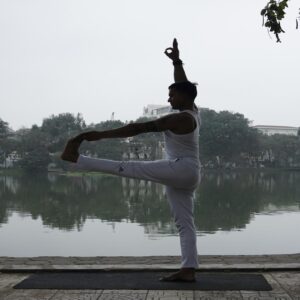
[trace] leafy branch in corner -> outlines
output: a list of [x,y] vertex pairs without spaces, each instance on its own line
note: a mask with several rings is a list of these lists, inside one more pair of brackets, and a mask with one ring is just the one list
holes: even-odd
[[270,31],[274,33],[277,39],[277,42],[281,42],[279,35],[280,33],[285,32],[282,28],[280,22],[284,17],[285,15],[285,10],[288,6],[287,2],[289,1],[287,0],[278,1],[274,0],[270,0],[267,4],[263,10],[262,8],[261,14],[263,18],[263,26],[267,27]]

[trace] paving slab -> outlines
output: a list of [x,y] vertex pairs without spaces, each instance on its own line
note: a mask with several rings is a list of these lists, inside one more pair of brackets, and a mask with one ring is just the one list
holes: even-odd
[[138,290],[140,291],[134,290],[104,290],[102,294],[99,299],[100,300],[117,300],[121,299],[128,300],[145,300],[147,296],[147,291],[145,290]]
[[208,291],[210,292],[204,291],[195,291],[195,295],[194,300],[210,300],[215,299],[226,300],[230,299],[231,300],[242,300],[243,298],[242,294],[238,291]]
[[194,298],[194,291],[175,291],[177,290],[171,291],[162,291],[150,290],[148,293],[146,300],[189,300],[193,300]]
[[87,290],[83,291],[77,290],[70,290],[66,291],[57,291],[53,296],[51,299],[52,300],[98,300],[99,298],[103,292],[102,290]]
[[50,300],[50,298],[52,298],[57,291],[55,290],[12,290],[4,296],[1,300],[27,300]]
[[276,272],[272,273],[273,278],[280,284],[281,288],[287,292],[292,299],[295,299],[300,300],[300,272]]

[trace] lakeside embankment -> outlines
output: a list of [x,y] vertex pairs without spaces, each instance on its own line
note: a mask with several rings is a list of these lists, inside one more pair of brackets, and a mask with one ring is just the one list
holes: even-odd
[[246,271],[250,273],[261,274],[272,287],[272,291],[234,290],[219,291],[189,290],[178,290],[174,283],[174,290],[119,290],[115,289],[105,290],[84,290],[26,289],[13,289],[14,285],[29,277],[36,271],[47,271],[101,270],[122,269],[123,271],[130,269],[140,270],[145,269],[153,269],[159,272],[163,269],[171,269],[178,268],[179,257],[33,257],[21,258],[0,257],[0,290],[0,299],[10,300],[29,299],[33,300],[48,299],[54,300],[69,299],[86,299],[109,300],[123,299],[134,300],[184,300],[212,300],[216,299],[237,300],[300,300],[300,254],[275,255],[268,255],[218,256],[199,256],[201,271],[208,272],[212,271],[239,272]]
[[[0,256],[0,272],[18,271],[51,270],[70,270],[121,269],[175,269],[180,268],[180,256],[92,256],[88,257],[68,256],[49,256],[27,257],[16,257]],[[277,270],[300,270],[300,252],[295,254],[251,255],[199,255],[199,270]]]

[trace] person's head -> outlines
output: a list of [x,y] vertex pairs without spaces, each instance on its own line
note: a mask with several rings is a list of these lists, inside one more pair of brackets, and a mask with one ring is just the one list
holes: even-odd
[[178,82],[174,83],[169,86],[169,98],[168,103],[169,101],[173,109],[177,109],[184,108],[187,106],[192,106],[197,95],[197,91],[196,84],[189,81],[181,81],[183,82]]

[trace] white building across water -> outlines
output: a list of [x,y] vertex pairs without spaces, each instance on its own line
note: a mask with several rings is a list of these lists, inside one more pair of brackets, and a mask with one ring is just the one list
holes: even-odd
[[264,134],[269,136],[277,134],[292,135],[297,136],[298,134],[299,127],[283,126],[265,125],[256,125],[252,127],[257,129]]
[[171,113],[176,112],[177,112],[177,110],[173,110],[170,105],[158,105],[150,104],[143,108],[143,117],[152,118],[158,118]]

